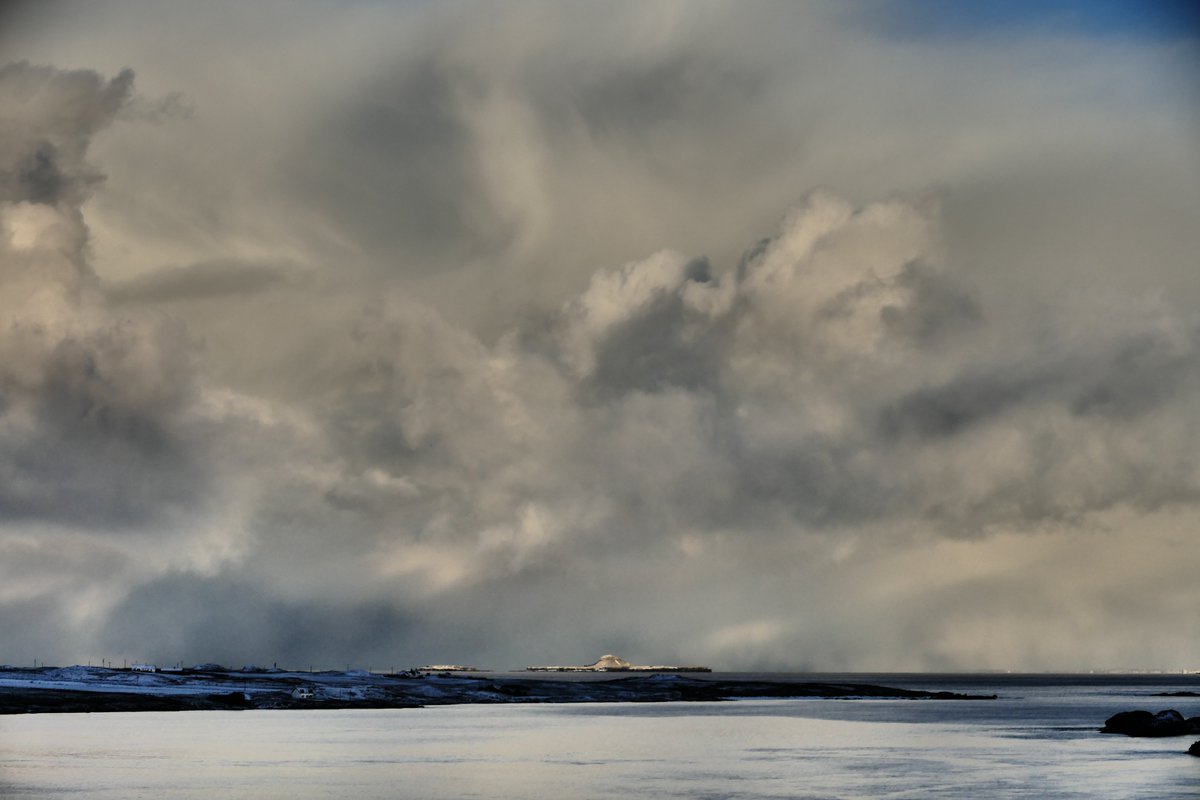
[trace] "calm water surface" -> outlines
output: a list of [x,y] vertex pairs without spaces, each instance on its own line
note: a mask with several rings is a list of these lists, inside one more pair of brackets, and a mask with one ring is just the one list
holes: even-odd
[[898,676],[853,676],[858,681],[1000,693],[999,701],[761,700],[715,703],[455,706],[403,710],[213,712],[0,716],[0,798],[182,799],[187,798],[841,798],[1016,797],[1063,798],[1200,797],[1200,759],[1184,755],[1191,738],[1148,740],[1096,734],[1102,719],[1122,709],[1175,707],[1188,716],[1200,715],[1200,698],[1153,698],[1154,691],[1197,690],[1200,677],[1107,679]]

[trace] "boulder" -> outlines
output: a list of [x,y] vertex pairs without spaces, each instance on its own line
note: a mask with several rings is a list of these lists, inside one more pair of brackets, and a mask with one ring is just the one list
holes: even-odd
[[1131,732],[1146,728],[1155,717],[1151,712],[1143,710],[1135,710],[1118,713],[1107,719],[1100,733],[1107,733],[1135,735]]
[[1185,719],[1177,710],[1169,709],[1154,714],[1144,710],[1121,712],[1106,720],[1105,727],[1101,729],[1101,733],[1122,734],[1135,737],[1167,737],[1185,735],[1191,733],[1200,733],[1200,717]]
[[1191,745],[1187,752],[1191,755],[1195,756],[1200,757],[1200,740]]

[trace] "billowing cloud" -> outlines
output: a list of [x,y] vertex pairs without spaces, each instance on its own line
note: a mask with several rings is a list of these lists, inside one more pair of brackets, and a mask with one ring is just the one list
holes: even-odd
[[0,304],[0,389],[2,393],[0,515],[7,519],[57,520],[106,527],[140,525],[175,506],[188,505],[201,476],[174,424],[188,402],[191,389],[188,346],[183,332],[170,325],[109,314],[100,297],[96,277],[87,263],[87,231],[79,209],[100,177],[84,160],[89,138],[110,122],[131,90],[132,73],[125,72],[108,82],[91,72],[64,72],[17,63],[0,70],[0,84],[8,121],[0,147],[2,183],[0,266],[4,290]]
[[[486,24],[452,9],[351,7],[335,19],[316,3],[284,25],[244,9],[203,71],[171,52],[129,51],[137,72],[74,70],[18,63],[0,69],[0,598],[0,629],[16,660],[114,658],[378,666],[447,660],[498,666],[588,659],[606,651],[645,661],[708,661],[721,668],[1179,667],[1200,656],[1193,644],[1171,648],[1180,609],[1195,606],[1189,538],[1200,500],[1200,322],[1192,311],[1199,165],[1182,144],[1194,127],[1156,78],[1195,55],[1192,44],[1130,43],[1116,65],[1086,37],[916,47],[826,7],[771,11],[629,6],[582,21],[550,5],[493,9]],[[137,3],[84,19],[93,41],[126,42],[118,24]],[[27,17],[31,57],[66,59],[37,33],[46,22]],[[73,42],[72,23],[54,22],[55,42]],[[210,11],[172,12],[211,26]]]

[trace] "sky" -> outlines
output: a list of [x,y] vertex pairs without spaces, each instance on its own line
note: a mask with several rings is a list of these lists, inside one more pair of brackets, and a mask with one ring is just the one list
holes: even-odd
[[822,2],[516,2],[47,0],[5,5],[0,25],[0,663],[98,663],[102,659],[387,669],[446,662],[493,668],[591,661],[608,652],[638,663],[704,664],[720,670],[1200,670],[1200,24],[1185,4],[1138,2],[960,4],[933,0]]

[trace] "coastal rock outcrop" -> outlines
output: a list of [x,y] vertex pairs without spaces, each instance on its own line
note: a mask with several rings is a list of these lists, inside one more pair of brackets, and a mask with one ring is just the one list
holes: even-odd
[[1107,719],[1100,733],[1122,734],[1135,737],[1169,737],[1200,733],[1200,717],[1184,718],[1181,713],[1173,709],[1166,709],[1155,714],[1144,710],[1121,712]]
[[1187,753],[1194,756],[1200,757],[1200,740],[1191,745]]

